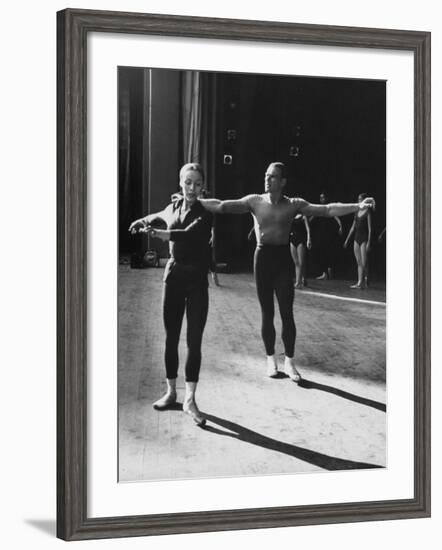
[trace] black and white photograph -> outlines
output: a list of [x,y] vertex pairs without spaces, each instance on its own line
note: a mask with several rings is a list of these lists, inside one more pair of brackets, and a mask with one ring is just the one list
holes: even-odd
[[120,66],[118,72],[118,344],[118,482],[131,482],[354,471],[387,468],[386,252],[386,82],[381,80],[202,71]]
[[24,2],[2,5],[2,153],[2,367],[6,377],[2,394],[2,547],[8,550],[60,550],[66,542],[93,550],[234,550],[238,549],[439,550],[442,535],[442,401],[442,352],[441,217],[442,184],[442,23],[440,5],[433,0],[416,3],[330,1],[253,3],[242,1],[117,0]]

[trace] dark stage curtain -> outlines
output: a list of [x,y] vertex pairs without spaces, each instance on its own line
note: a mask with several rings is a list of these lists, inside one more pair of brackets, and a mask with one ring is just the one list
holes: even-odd
[[[216,75],[194,71],[183,71],[181,83],[181,107],[182,119],[181,123],[182,135],[182,155],[183,163],[194,162],[200,163],[205,171],[205,186],[209,196],[214,197],[216,192],[215,164],[216,160]],[[216,265],[216,225],[212,231],[212,252],[213,264]]]
[[143,123],[142,119],[143,99],[143,75],[141,70],[127,69],[120,69],[118,73],[119,108],[118,129],[119,157],[119,194],[118,198],[119,218],[119,253],[124,254],[134,250],[134,241],[128,233],[128,227],[131,221],[142,214],[142,195],[141,180],[142,166],[139,160],[142,154]]
[[182,127],[182,163],[195,162],[201,163],[206,173],[206,188],[213,197],[215,193],[215,150],[216,128],[216,102],[215,81],[216,75],[194,71],[183,71],[181,83],[182,91],[181,97]]

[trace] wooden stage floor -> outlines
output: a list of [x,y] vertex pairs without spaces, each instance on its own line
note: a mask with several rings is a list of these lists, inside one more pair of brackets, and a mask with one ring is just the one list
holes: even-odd
[[[375,286],[366,291],[348,290],[349,281],[312,281],[307,290],[296,291],[295,312],[297,331],[296,359],[304,381],[298,385],[282,374],[277,380],[265,377],[265,355],[260,335],[260,313],[252,274],[220,274],[220,288],[210,283],[210,306],[203,344],[203,359],[196,401],[208,420],[205,430],[197,427],[178,407],[158,413],[151,405],[165,390],[163,356],[164,336],[161,311],[162,269],[133,270],[121,264],[119,273],[119,481],[209,478],[309,472],[381,467],[386,466],[386,421],[385,288]],[[278,311],[276,307],[277,349],[282,366],[283,353]],[[184,391],[183,373],[181,368],[178,380],[178,402],[182,402]],[[185,356],[185,324],[184,320],[180,350],[180,362]]]

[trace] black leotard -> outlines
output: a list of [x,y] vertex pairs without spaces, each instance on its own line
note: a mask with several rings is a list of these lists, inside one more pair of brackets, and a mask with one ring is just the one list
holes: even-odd
[[290,237],[290,241],[296,248],[300,244],[307,245],[307,233],[305,225],[305,221],[303,216],[294,218],[291,226]]
[[367,212],[361,216],[358,216],[358,213],[355,213],[354,219],[355,223],[354,240],[360,245],[365,242],[368,242],[368,209]]

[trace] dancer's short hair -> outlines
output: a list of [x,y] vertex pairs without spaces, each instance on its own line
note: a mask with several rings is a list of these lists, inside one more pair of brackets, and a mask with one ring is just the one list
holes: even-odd
[[282,179],[287,177],[287,170],[285,164],[281,162],[277,161],[278,162],[271,162],[270,164],[275,167],[279,169]]

